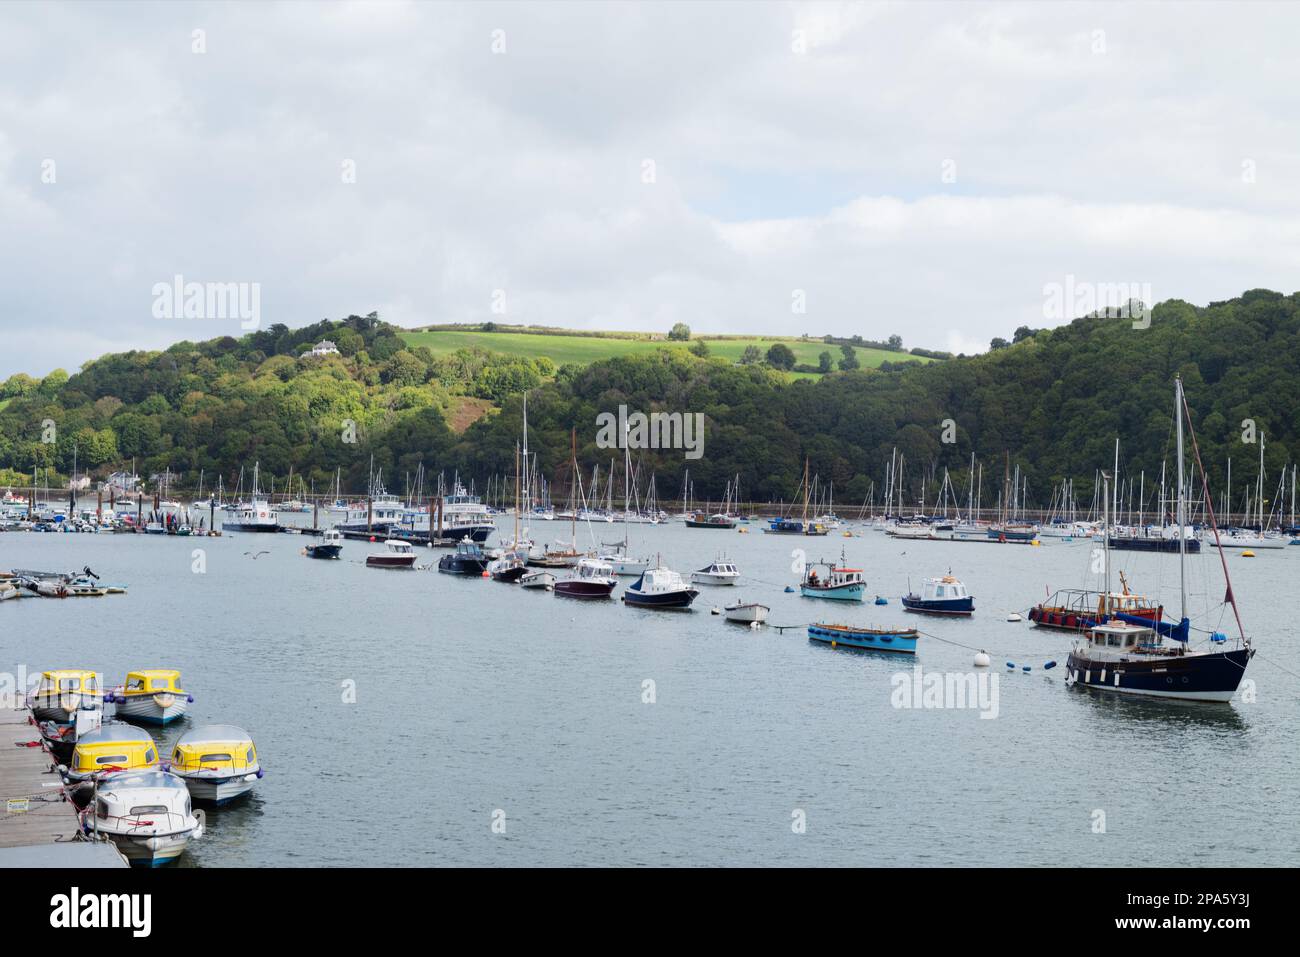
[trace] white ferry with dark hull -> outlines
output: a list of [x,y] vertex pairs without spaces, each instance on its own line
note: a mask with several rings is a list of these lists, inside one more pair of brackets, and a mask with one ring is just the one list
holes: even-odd
[[[1187,552],[1186,538],[1179,537],[1181,617],[1178,623],[1147,621],[1105,606],[1101,622],[1086,630],[1077,640],[1067,660],[1066,684],[1072,686],[1120,693],[1223,703],[1233,699],[1255,650],[1240,625],[1240,617],[1228,579],[1226,603],[1231,605],[1241,635],[1230,649],[1228,636],[1214,631],[1203,651],[1190,648],[1191,625],[1187,615],[1185,560]],[[1190,424],[1181,379],[1176,379],[1177,473],[1177,527],[1185,527],[1185,504],[1183,479],[1184,415]],[[1219,538],[1207,486],[1202,473],[1206,509],[1215,541]],[[1105,595],[1110,596],[1109,540],[1103,548],[1106,582]],[[1103,472],[1104,502],[1109,500],[1109,475]],[[1105,539],[1109,538],[1109,515],[1104,523]],[[1228,577],[1227,564],[1223,563],[1224,575]]]

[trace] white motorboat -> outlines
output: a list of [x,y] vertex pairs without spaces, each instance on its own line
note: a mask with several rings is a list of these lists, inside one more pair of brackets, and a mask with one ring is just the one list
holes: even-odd
[[194,729],[179,737],[171,756],[171,771],[183,781],[196,801],[222,805],[247,793],[264,776],[253,741],[245,730],[229,725],[212,725]]
[[765,622],[770,611],[770,607],[757,603],[744,601],[740,598],[737,602],[724,606],[724,614],[727,621],[735,622],[744,624],[761,623]]
[[541,569],[535,569],[526,573],[518,580],[521,588],[552,591],[555,587],[556,577],[551,573]]
[[102,710],[103,696],[99,674],[93,671],[78,669],[62,669],[43,672],[36,690],[29,696],[28,705],[36,721],[48,720],[67,722],[74,720],[77,712],[81,710]]
[[740,576],[738,570],[732,562],[722,559],[718,559],[705,568],[697,570],[691,574],[691,582],[695,584],[722,585],[736,585]]
[[80,813],[84,833],[107,836],[130,863],[137,866],[154,867],[175,861],[191,841],[201,838],[205,825],[192,812],[190,795],[184,782],[174,774],[158,770],[141,770],[109,775],[100,782],[93,801]]
[[411,569],[417,559],[411,542],[390,539],[384,542],[384,550],[366,556],[366,567]]

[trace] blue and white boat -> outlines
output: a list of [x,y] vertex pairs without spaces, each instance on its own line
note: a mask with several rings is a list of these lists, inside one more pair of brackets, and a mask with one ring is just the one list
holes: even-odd
[[851,568],[824,562],[810,563],[801,584],[801,594],[805,597],[819,598],[863,602],[865,584],[861,569]]
[[688,609],[700,592],[687,583],[679,573],[661,566],[645,569],[636,582],[628,586],[623,595],[623,601],[629,605],[666,609]]
[[901,599],[905,610],[918,613],[954,616],[969,616],[973,614],[974,608],[973,596],[968,593],[964,584],[951,575],[938,578],[925,579],[920,594],[910,593]]
[[808,625],[809,640],[822,642],[834,646],[885,651],[908,654],[915,654],[918,632],[914,629],[876,629],[847,625],[816,623]]

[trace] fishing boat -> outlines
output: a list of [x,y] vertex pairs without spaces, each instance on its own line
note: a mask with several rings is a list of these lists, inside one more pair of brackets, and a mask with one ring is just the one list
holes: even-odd
[[[1190,432],[1196,464],[1201,474],[1205,508],[1220,556],[1226,584],[1225,605],[1231,605],[1238,632],[1234,647],[1227,649],[1228,637],[1218,631],[1211,634],[1205,649],[1190,648],[1191,625],[1187,615],[1186,543],[1179,551],[1181,616],[1177,623],[1132,620],[1104,605],[1102,609],[1105,620],[1088,629],[1076,640],[1067,660],[1066,685],[1101,691],[1212,702],[1229,702],[1235,693],[1256,650],[1245,633],[1218,537],[1213,509],[1184,394],[1182,379],[1175,378],[1175,407],[1177,462],[1176,525],[1185,526],[1184,458],[1184,419]],[[1102,549],[1107,596],[1110,592],[1109,547]],[[1104,486],[1108,491],[1110,476],[1103,472]],[[1104,526],[1107,537],[1110,527],[1108,514]]]
[[549,572],[540,569],[528,571],[519,578],[519,583],[522,588],[532,590],[538,590],[553,591],[556,584],[556,577]]
[[280,531],[277,513],[273,510],[266,499],[261,497],[258,487],[259,464],[255,463],[253,486],[249,503],[235,512],[233,519],[223,521],[222,530],[251,533],[272,533]]
[[808,635],[810,640],[844,647],[914,654],[919,635],[916,629],[878,629],[839,624],[816,623],[808,625]]
[[923,582],[920,594],[910,593],[901,599],[905,611],[930,614],[954,616],[971,616],[974,610],[974,601],[964,584],[950,574],[942,577],[927,579]]
[[612,567],[606,562],[591,558],[582,558],[570,576],[554,582],[553,589],[556,594],[579,599],[609,599],[617,584]]
[[1122,590],[1107,595],[1100,591],[1081,589],[1059,589],[1046,600],[1034,606],[1028,613],[1029,620],[1037,627],[1081,632],[1101,623],[1107,614],[1128,616],[1124,620],[1139,619],[1144,623],[1157,624],[1163,617],[1163,607],[1144,596],[1131,594],[1124,572],[1119,572]]
[[62,669],[43,672],[36,690],[29,695],[28,704],[35,720],[72,721],[79,710],[102,710],[103,694],[99,673],[93,671],[77,669]]
[[724,614],[727,621],[745,624],[765,622],[770,612],[770,607],[754,602],[745,602],[742,598],[724,607]]
[[366,558],[366,566],[376,568],[388,568],[409,569],[414,566],[416,558],[413,546],[410,542],[389,539],[383,543],[384,547],[382,551],[369,554]]
[[441,557],[438,564],[438,570],[444,573],[477,577],[481,577],[488,567],[488,559],[480,545],[466,537],[456,544],[455,550]]
[[105,700],[115,704],[115,715],[120,718],[164,725],[185,715],[194,698],[180,687],[180,671],[167,669],[155,669],[129,672],[124,683],[105,696]]
[[706,567],[695,571],[691,575],[691,581],[695,584],[722,585],[736,585],[740,576],[738,570],[733,562],[719,558]]
[[192,813],[190,795],[183,780],[173,774],[159,770],[143,770],[109,776],[101,783],[92,803],[81,812],[80,818],[83,834],[109,838],[132,866],[155,867],[175,861],[191,841],[201,839],[205,824]]
[[1038,526],[1028,523],[1005,522],[1007,523],[989,525],[986,534],[988,539],[1004,543],[1031,543],[1038,540]]
[[170,771],[183,781],[195,801],[223,805],[249,792],[264,775],[251,737],[243,729],[228,725],[211,725],[192,730],[178,738],[171,755]]
[[643,607],[666,609],[688,609],[700,592],[684,580],[680,573],[661,566],[656,566],[647,570],[624,591],[622,598],[625,604]]
[[805,597],[852,601],[862,602],[865,585],[861,569],[844,567],[842,555],[841,564],[822,562],[809,563],[801,585],[801,594]]
[[320,543],[307,545],[304,549],[304,553],[308,558],[330,560],[340,558],[343,545],[343,538],[338,528],[330,528],[323,532]]

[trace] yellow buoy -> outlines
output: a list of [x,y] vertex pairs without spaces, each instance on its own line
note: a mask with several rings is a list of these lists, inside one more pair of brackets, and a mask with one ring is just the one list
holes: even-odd
[[1241,553],[1243,558],[1251,558],[1255,557],[1254,552],[1249,550],[1245,550]]

